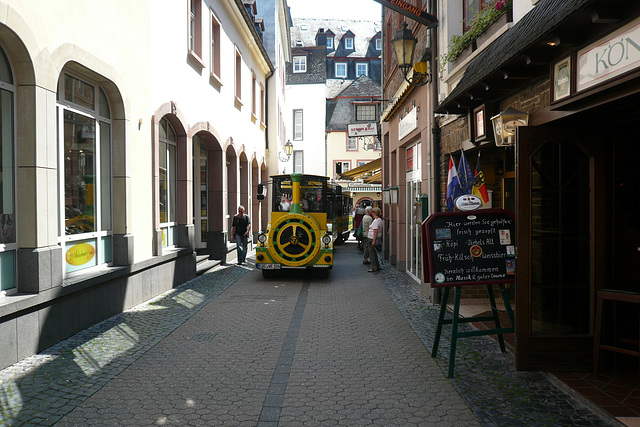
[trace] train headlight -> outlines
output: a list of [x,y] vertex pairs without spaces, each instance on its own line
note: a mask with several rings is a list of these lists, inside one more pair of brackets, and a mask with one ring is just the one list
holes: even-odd
[[331,235],[327,234],[325,234],[322,238],[322,242],[326,245],[330,244],[332,239]]
[[258,237],[258,241],[263,244],[267,241],[267,237],[264,233],[260,233]]

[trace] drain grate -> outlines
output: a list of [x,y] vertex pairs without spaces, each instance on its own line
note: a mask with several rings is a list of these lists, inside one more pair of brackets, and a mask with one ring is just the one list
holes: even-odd
[[201,342],[205,342],[212,341],[217,334],[212,332],[204,332],[194,335],[192,338],[193,341]]

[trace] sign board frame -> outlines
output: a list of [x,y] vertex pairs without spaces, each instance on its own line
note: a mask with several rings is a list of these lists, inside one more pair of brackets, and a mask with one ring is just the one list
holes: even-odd
[[[470,285],[515,283],[516,252],[515,247],[515,217],[509,210],[495,208],[466,212],[438,212],[431,215],[423,222],[423,240],[427,246],[423,251],[424,281],[430,283],[432,287],[446,287]],[[451,270],[446,270],[441,266],[446,262],[451,264]],[[443,227],[442,222],[449,226]]]

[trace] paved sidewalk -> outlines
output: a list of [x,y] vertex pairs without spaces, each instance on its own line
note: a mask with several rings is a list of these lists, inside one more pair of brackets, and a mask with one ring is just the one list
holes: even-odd
[[404,275],[387,266],[380,273],[368,273],[352,243],[337,248],[337,263],[328,280],[288,273],[277,279],[264,280],[259,272],[247,266],[221,266],[179,288],[95,326],[39,354],[0,371],[0,425],[244,425],[248,426],[333,425],[473,426],[478,425],[611,425],[556,388],[543,375],[515,373],[512,363],[499,353],[497,344],[486,336],[459,341],[455,379],[445,379],[448,356],[448,330],[444,332],[438,357],[433,360],[429,355],[439,309],[430,305]]

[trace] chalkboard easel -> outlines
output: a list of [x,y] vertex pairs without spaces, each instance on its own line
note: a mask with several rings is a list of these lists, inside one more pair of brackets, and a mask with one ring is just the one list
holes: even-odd
[[[497,334],[501,351],[506,352],[503,334],[514,332],[514,316],[505,287],[505,283],[515,283],[515,221],[511,213],[503,209],[487,209],[473,212],[441,212],[433,214],[422,223],[423,240],[427,246],[423,251],[424,281],[431,283],[431,287],[444,287],[436,333],[431,357],[436,357],[443,326],[451,323],[452,331],[448,377],[454,377],[456,346],[459,338]],[[492,315],[460,318],[461,286],[486,285],[491,307]],[[492,284],[498,284],[499,288],[511,325],[510,327],[501,327]],[[459,323],[480,322],[493,321],[495,329],[458,332]],[[455,290],[453,318],[447,319],[446,315],[449,292],[452,286]]]

